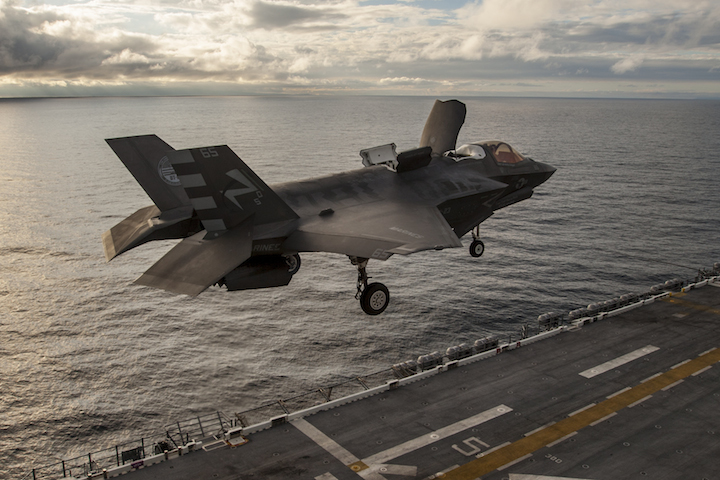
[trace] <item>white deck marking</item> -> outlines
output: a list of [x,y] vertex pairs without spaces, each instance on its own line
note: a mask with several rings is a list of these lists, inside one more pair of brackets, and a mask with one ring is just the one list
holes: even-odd
[[708,366],[692,374],[692,376],[697,376],[703,373],[711,368],[711,366]]
[[328,473],[323,474],[315,477],[315,480],[339,480],[335,476],[328,472]]
[[587,405],[584,407],[569,414],[568,413],[568,417],[570,417],[582,412],[586,410],[595,406],[596,404],[594,403],[590,403],[592,404]]
[[304,419],[298,419],[291,422],[291,424],[311,439],[317,444],[345,465],[349,465],[359,461],[359,459],[340,445]]
[[671,371],[673,369],[675,369],[690,362],[691,360],[692,359],[687,359],[671,367]]
[[641,381],[640,383],[645,383],[662,375],[663,375],[664,372],[659,372]]
[[500,405],[458,422],[406,442],[397,446],[363,459],[362,462],[368,465],[384,464],[391,460],[431,444],[467,429],[478,425],[505,414],[511,412],[513,409],[505,405]]
[[[417,466],[389,465],[388,461],[418,449],[512,411],[513,409],[503,404],[483,412],[445,427],[366,458],[361,461],[369,467],[356,473],[366,480],[386,480],[380,473],[416,476]],[[297,419],[290,423],[338,460],[344,464],[349,465],[360,462],[358,458],[307,421],[303,419]],[[328,476],[326,480],[332,480]]]
[[586,479],[572,478],[568,477],[548,476],[541,475],[523,474],[514,474],[512,472],[509,476],[509,480],[584,480]]
[[490,449],[484,452],[482,452],[476,455],[476,458],[480,458],[497,450],[511,444],[509,441],[504,443]]
[[377,473],[384,474],[411,476],[413,477],[417,475],[417,467],[415,466],[396,465],[384,464],[377,464],[371,466],[369,469]]
[[531,453],[530,453],[517,459],[502,466],[497,468],[498,471],[501,471],[522,461],[533,456]]
[[660,348],[650,345],[647,346],[617,358],[609,361],[580,373],[580,375],[586,378],[592,378],[620,366],[642,357],[658,350]]
[[557,440],[546,445],[546,447],[552,447],[568,439],[577,434],[577,430]]
[[684,381],[685,380],[681,379],[672,384],[665,387],[661,389],[662,391],[666,391],[684,382]]
[[453,465],[453,466],[429,476],[422,480],[434,480],[438,478],[442,478],[443,475],[448,472],[456,468],[459,468],[459,465]]
[[612,417],[617,415],[616,411],[594,422],[590,423],[590,426],[595,426],[607,420]]
[[639,400],[628,405],[627,404],[627,408],[631,408],[646,401],[650,399],[654,395],[649,395],[645,397],[644,397]]
[[[631,387],[626,387],[606,397],[608,399],[612,398],[621,394],[627,391],[631,390]],[[653,378],[658,375],[654,375],[656,376],[650,377]]]
[[537,428],[531,431],[524,434],[523,436],[527,437],[544,429],[555,424],[557,422],[551,422],[547,424]]

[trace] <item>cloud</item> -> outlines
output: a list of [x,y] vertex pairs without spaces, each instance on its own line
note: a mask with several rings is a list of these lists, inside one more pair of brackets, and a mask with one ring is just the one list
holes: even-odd
[[619,61],[611,66],[611,71],[614,73],[619,75],[636,70],[643,62],[643,59],[639,57],[629,57]]
[[535,28],[551,20],[562,17],[563,13],[573,9],[576,4],[573,0],[484,0],[480,2],[469,3],[459,11],[464,24],[469,27],[484,31],[496,31],[515,32]]
[[581,2],[569,0],[476,0],[454,10],[443,9],[443,3],[397,1],[375,6],[355,0],[90,0],[75,4],[24,4],[0,0],[0,83],[61,85],[120,84],[184,84],[216,82],[268,89],[298,88],[383,90],[392,89],[462,88],[483,90],[490,84],[529,89],[559,81],[615,82],[619,75],[633,74],[633,82],[664,80],[710,82],[720,79],[717,67],[720,53],[720,4],[706,0],[600,0]]

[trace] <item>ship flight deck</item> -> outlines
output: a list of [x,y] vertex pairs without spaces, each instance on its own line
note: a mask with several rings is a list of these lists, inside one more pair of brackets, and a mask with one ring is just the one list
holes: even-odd
[[217,439],[207,438],[154,465],[134,464],[129,479],[280,479],[297,478],[321,480],[384,479],[483,479],[536,480],[552,478],[605,480],[628,479],[720,479],[720,326],[720,282],[704,282],[708,285],[655,298],[650,303],[613,316],[598,317],[548,332],[547,339],[528,344],[521,341],[487,353],[480,362],[471,358],[442,365],[389,384],[351,403],[328,404],[300,415],[287,415],[273,419],[263,431],[236,429]]

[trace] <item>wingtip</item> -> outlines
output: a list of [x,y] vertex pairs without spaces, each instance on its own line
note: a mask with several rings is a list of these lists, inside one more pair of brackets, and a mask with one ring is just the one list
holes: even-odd
[[118,255],[115,246],[112,235],[112,231],[108,230],[102,234],[102,241],[106,262],[109,262]]

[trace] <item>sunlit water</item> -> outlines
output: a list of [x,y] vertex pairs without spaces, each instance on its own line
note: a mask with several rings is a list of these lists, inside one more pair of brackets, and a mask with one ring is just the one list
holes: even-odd
[[144,245],[106,264],[100,234],[150,201],[102,139],[154,132],[176,148],[228,144],[269,184],[360,168],[359,150],[395,141],[399,151],[415,147],[434,99],[370,97],[253,97],[245,98],[154,98],[18,100],[0,102],[0,478],[16,478],[31,468],[135,438],[174,420],[216,410],[235,412],[354,376],[489,334],[513,333],[545,311],[565,311],[620,294],[639,291],[674,276],[693,277],[696,269],[720,260],[720,103],[695,101],[568,100],[546,99],[464,99],[469,111],[459,142],[501,138],[536,159],[559,169],[529,200],[498,212],[481,226],[486,255],[474,260],[465,249],[429,252],[370,263],[368,272],[391,289],[391,305],[380,317],[365,316],[354,299],[356,272],[345,256],[305,253],[302,268],[286,288],[229,293],[213,287],[195,299],[133,285],[132,281],[174,244],[170,241]]

